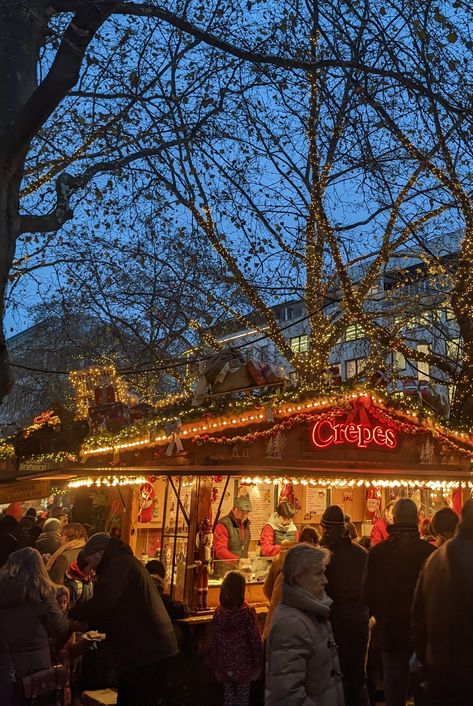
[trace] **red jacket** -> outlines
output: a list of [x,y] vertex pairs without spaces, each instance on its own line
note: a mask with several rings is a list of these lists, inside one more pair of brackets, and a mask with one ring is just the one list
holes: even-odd
[[375,522],[372,528],[371,535],[371,546],[378,544],[388,538],[387,524],[385,519],[381,518]]

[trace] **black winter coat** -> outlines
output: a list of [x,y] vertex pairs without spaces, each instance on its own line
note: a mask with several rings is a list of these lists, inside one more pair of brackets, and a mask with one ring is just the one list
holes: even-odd
[[446,688],[445,703],[470,705],[472,701],[473,685],[473,528],[466,529],[461,523],[457,531],[457,536],[442,545],[427,561],[420,575],[415,595],[413,610],[413,627],[414,645],[418,658],[426,667],[427,680],[436,694],[441,695]]
[[332,556],[326,568],[327,585],[325,591],[333,601],[330,613],[330,619],[337,645],[345,692],[345,703],[354,706],[364,703],[363,688],[366,681],[365,670],[365,662],[368,643],[368,607],[365,602],[363,591],[368,554],[364,548],[352,542],[342,529],[342,534],[335,528],[325,532],[320,544],[331,550]]
[[94,586],[94,594],[91,600],[76,605],[70,612],[70,617],[77,620],[86,621],[91,628],[105,632],[115,656],[119,673],[130,669],[168,658],[178,653],[178,647],[172,624],[155,584],[150,574],[134,556],[129,546],[112,537],[96,570],[97,580]]
[[411,610],[414,592],[419,574],[425,561],[436,550],[430,543],[421,539],[416,525],[396,525],[388,525],[389,538],[370,548],[368,559],[367,573],[365,585],[365,594],[370,614],[376,618],[376,637],[382,651],[404,651],[408,652],[413,650],[411,635]]
[[0,582],[0,706],[15,706],[20,702],[18,690],[13,687],[9,674],[12,663],[16,673],[17,681],[19,686],[21,678],[29,673],[51,666],[49,638],[64,642],[69,632],[69,621],[60,610],[54,596],[43,602],[33,602],[28,600],[17,602],[7,592],[3,592]]
[[26,546],[30,543],[29,538],[21,528],[18,522],[12,517],[8,515],[0,520],[0,567],[5,564],[10,554],[11,553]]

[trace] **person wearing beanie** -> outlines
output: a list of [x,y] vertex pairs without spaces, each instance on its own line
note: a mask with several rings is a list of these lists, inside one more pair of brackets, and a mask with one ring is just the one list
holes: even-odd
[[146,563],[145,567],[152,577],[160,594],[166,609],[172,621],[187,617],[190,613],[190,609],[187,605],[180,601],[174,601],[168,591],[168,585],[165,576],[165,568],[163,562],[156,559],[152,559]]
[[[453,538],[443,542],[425,564],[419,578],[414,598],[412,622],[415,652],[417,659],[424,668],[424,675],[432,706],[471,706],[473,690],[473,628],[472,624],[473,610],[473,499],[468,499],[464,505]],[[434,515],[433,522],[437,532],[441,526],[444,531],[450,532],[455,518],[444,508]]]
[[165,694],[167,676],[173,672],[172,658],[178,653],[178,645],[171,621],[151,575],[133,553],[130,547],[122,541],[102,531],[91,536],[77,558],[78,569],[86,576],[94,569],[97,577],[92,598],[88,601],[76,603],[69,614],[72,619],[87,623],[91,627],[105,633],[117,667],[118,675],[118,706],[155,706]]
[[429,542],[423,541],[420,537],[418,526],[418,510],[416,504],[409,498],[399,498],[393,508],[393,523],[388,526],[388,538],[371,548],[368,559],[365,593],[370,615],[376,619],[376,639],[381,651],[386,706],[404,706],[407,697],[409,674],[409,660],[413,651],[411,632],[411,610],[414,593],[419,574],[427,558],[436,550]]
[[287,501],[281,501],[278,505],[276,512],[271,515],[267,523],[262,530],[260,539],[261,551],[261,556],[270,557],[274,557],[279,553],[282,542],[286,540],[293,542],[298,540],[298,533],[297,528],[293,521],[296,511],[293,505]]
[[249,515],[252,509],[251,502],[248,495],[240,495],[234,499],[232,511],[227,515],[219,519],[214,531],[214,554],[216,560],[223,560],[228,562],[232,562],[232,566],[225,568],[234,568],[234,563],[241,558],[247,558],[249,545],[251,539]]
[[448,540],[453,538],[459,519],[458,515],[449,507],[444,507],[436,512],[432,518],[430,526],[430,530],[435,539],[438,548]]
[[343,706],[344,702],[342,679],[336,644],[330,622],[330,614],[332,601],[325,591],[326,583],[325,570],[330,559],[330,552],[325,548],[315,547],[305,543],[299,543],[287,552],[282,571],[283,575],[282,596],[281,601],[275,609],[267,642],[266,657],[266,705],[271,706],[315,705]]
[[61,523],[59,519],[53,518],[48,518],[43,525],[43,530],[39,536],[35,543],[35,548],[43,555],[49,554],[50,555],[54,554],[61,544],[61,534],[60,536]]
[[10,503],[10,504],[4,512],[4,515],[12,517],[18,522],[22,518],[23,512],[21,504],[17,501]]
[[322,534],[321,545],[331,551],[331,560],[326,569],[327,585],[325,589],[327,594],[332,600],[330,619],[337,645],[343,679],[345,702],[351,706],[363,706],[366,702],[367,694],[365,665],[369,633],[368,623],[369,619],[368,608],[364,600],[363,589],[368,556],[368,552],[357,544],[352,542],[346,524],[346,517],[342,509],[335,504],[326,508],[321,520]]

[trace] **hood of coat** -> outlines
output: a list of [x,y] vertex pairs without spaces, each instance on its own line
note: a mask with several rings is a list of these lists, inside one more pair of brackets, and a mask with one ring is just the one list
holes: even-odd
[[328,619],[330,614],[330,608],[333,602],[326,594],[321,598],[317,598],[306,590],[299,586],[290,584],[283,580],[282,589],[282,603],[307,613],[310,613],[321,619]]
[[98,573],[100,573],[100,569],[110,561],[120,556],[124,556],[129,555],[133,556],[133,553],[129,545],[126,544],[122,541],[114,537],[111,537],[104,551],[103,557],[97,567]]
[[288,525],[284,525],[280,523],[279,515],[275,511],[270,517],[267,523],[274,529],[281,532],[285,533],[290,532],[297,532],[297,528],[292,519]]
[[248,620],[251,616],[251,608],[247,602],[245,601],[241,607],[236,609],[229,609],[219,606],[214,613],[214,624],[219,629],[232,634],[241,627],[248,624]]

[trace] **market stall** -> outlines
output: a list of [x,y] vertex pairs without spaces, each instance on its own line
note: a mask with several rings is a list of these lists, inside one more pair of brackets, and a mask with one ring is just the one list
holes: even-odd
[[[76,475],[75,485],[109,487],[118,491],[119,507],[127,518],[120,533],[143,561],[155,556],[162,558],[174,597],[190,604],[194,610],[204,607],[198,593],[208,584],[205,606],[216,606],[222,575],[213,555],[211,535],[219,520],[230,512],[236,497],[248,494],[251,504],[249,554],[236,564],[247,573],[249,599],[256,605],[264,601],[262,587],[269,563],[260,553],[261,530],[282,497],[295,505],[295,526],[317,525],[327,504],[339,504],[355,525],[360,536],[369,534],[371,525],[391,498],[410,495],[426,517],[447,503],[458,510],[473,485],[471,474],[473,441],[466,431],[455,430],[413,405],[393,405],[387,397],[359,390],[321,399],[296,398],[275,404],[186,420],[167,421],[166,429],[138,427],[135,434],[89,438],[82,448],[80,463],[67,465],[67,473]],[[126,498],[121,485],[126,486]]]

